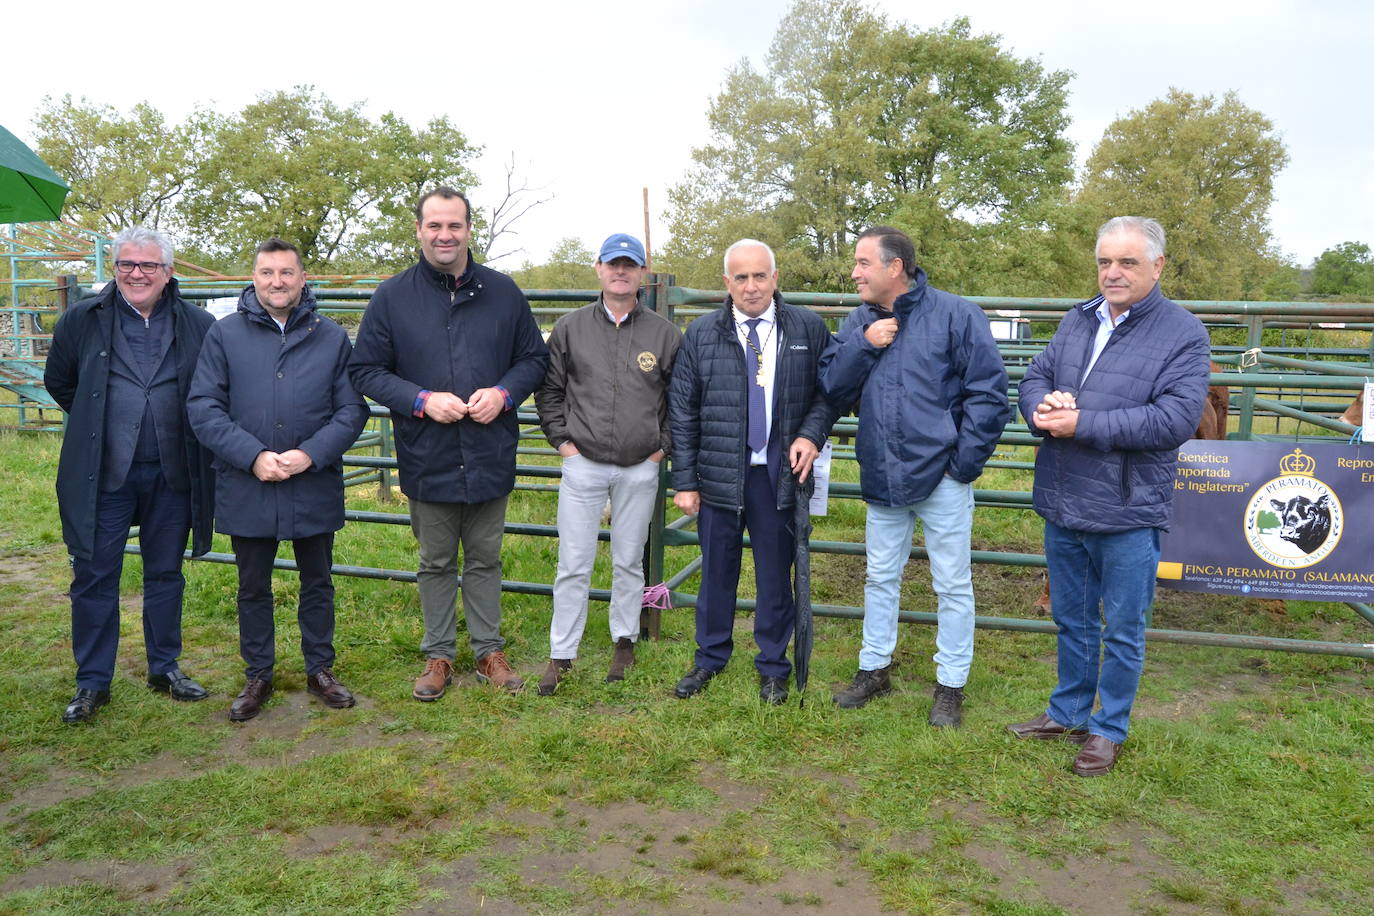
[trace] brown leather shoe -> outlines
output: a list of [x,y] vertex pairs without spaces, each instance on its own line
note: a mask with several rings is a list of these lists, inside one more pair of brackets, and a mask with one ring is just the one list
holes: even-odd
[[1082,749],[1073,761],[1072,769],[1077,776],[1087,777],[1106,775],[1113,767],[1120,752],[1121,746],[1100,735],[1091,735],[1083,744]]
[[561,679],[571,668],[573,663],[571,659],[555,659],[551,658],[538,684],[538,695],[543,696],[549,696],[554,694]]
[[451,683],[453,666],[450,660],[440,657],[427,658],[426,666],[421,676],[416,679],[412,695],[415,699],[427,702],[436,700],[444,695],[447,687]]
[[495,650],[488,653],[476,662],[476,671],[478,680],[512,692],[518,691],[524,687],[523,681],[512,669],[503,651]]
[[1044,740],[1062,740],[1082,744],[1088,740],[1089,734],[1087,730],[1081,728],[1069,729],[1051,718],[1046,712],[1027,722],[1010,724],[1006,726],[1007,731],[1019,738],[1025,739],[1032,738]]
[[627,669],[635,664],[635,642],[627,637],[622,637],[617,640],[612,659],[605,681],[609,683],[624,680]]
[[228,714],[229,721],[240,722],[250,720],[258,715],[262,706],[271,695],[273,691],[272,681],[256,677],[248,679],[243,689],[231,704]]
[[307,677],[307,692],[321,699],[325,706],[336,709],[349,708],[355,705],[355,698],[347,688],[336,679],[332,671],[327,668]]

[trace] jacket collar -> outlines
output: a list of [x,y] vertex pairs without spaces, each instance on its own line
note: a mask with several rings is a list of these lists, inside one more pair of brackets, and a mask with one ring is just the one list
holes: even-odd
[[[636,293],[636,303],[626,315],[621,323],[627,323],[634,320],[643,309],[644,292],[642,289]],[[608,314],[603,294],[599,294],[595,303],[595,311],[603,321],[611,324],[611,319]]]
[[[236,310],[252,319],[268,322],[273,328],[277,328],[276,321],[267,312],[258,299],[254,285],[249,283],[241,293]],[[287,330],[304,319],[300,316],[311,316],[317,308],[318,302],[312,288],[308,285],[303,288],[300,301],[289,315],[286,324]]]
[[[897,297],[894,303],[893,314],[906,316],[923,301],[928,287],[927,275],[924,270],[918,267],[915,279],[908,291]],[[878,306],[874,305],[874,310],[883,311]]]
[[[1156,305],[1166,300],[1157,282],[1145,297],[1129,306],[1130,315],[1127,319],[1127,323],[1133,323],[1151,312]],[[1075,310],[1086,317],[1092,318],[1094,313],[1104,300],[1104,296],[1100,294],[1074,306]]]
[[463,273],[457,278],[450,274],[439,270],[429,263],[422,255],[418,264],[419,271],[429,282],[449,292],[453,292],[467,284],[473,277],[477,265],[471,251],[469,251],[466,266]]
[[[733,337],[736,333],[732,297],[727,294],[718,315],[718,326],[721,332]],[[779,325],[783,324],[786,304],[779,291],[775,290],[773,297],[773,303],[775,310],[775,318]]]

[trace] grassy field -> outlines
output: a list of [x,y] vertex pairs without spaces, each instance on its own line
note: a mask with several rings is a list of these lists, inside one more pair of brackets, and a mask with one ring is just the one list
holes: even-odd
[[[934,732],[925,725],[933,681],[931,628],[903,628],[894,695],[855,712],[833,708],[828,693],[854,675],[860,624],[821,619],[807,702],[766,709],[757,700],[748,617],[740,617],[737,659],[699,698],[676,701],[670,687],[692,662],[691,609],[665,612],[662,641],[640,644],[639,663],[622,684],[601,682],[611,653],[603,604],[593,604],[582,658],[556,697],[499,694],[474,682],[471,654],[459,654],[456,688],[433,705],[410,699],[422,624],[413,584],[338,578],[338,674],[361,698],[354,710],[328,711],[304,694],[291,575],[278,573],[278,691],[260,718],[238,727],[224,713],[241,684],[232,566],[189,564],[182,665],[213,692],[209,702],[179,705],[145,688],[136,559],[126,566],[123,635],[112,701],[92,724],[70,727],[58,721],[72,688],[66,565],[52,494],[58,439],[41,435],[0,435],[0,858],[0,913],[769,913],[1120,913],[1353,914],[1374,912],[1374,666],[1354,659],[1152,645],[1129,742],[1113,775],[1088,781],[1071,775],[1072,746],[1015,742],[1001,727],[1041,711],[1053,682],[1054,645],[1051,637],[980,631],[962,731]],[[1277,603],[1161,592],[1156,626],[1372,642],[1369,628],[1342,605]],[[508,595],[504,606],[508,653],[519,671],[535,679],[547,654],[548,598]],[[351,525],[338,537],[338,563],[413,569],[413,539],[403,526]],[[1040,584],[1037,570],[987,566],[975,572],[980,613],[1028,617]],[[1039,552],[1039,524],[1028,512],[979,511],[974,546]],[[860,557],[815,556],[816,600],[860,605],[864,565]],[[506,551],[506,579],[550,582],[557,555],[553,540],[511,536]],[[850,501],[818,523],[817,538],[859,540],[863,506]],[[521,492],[512,501],[510,521],[552,522],[552,495]],[[902,607],[934,611],[926,568],[910,564]],[[366,491],[349,491],[354,508],[403,512]],[[980,480],[989,489],[1024,486],[1008,471]],[[678,570],[692,552],[675,549],[667,567]],[[595,585],[608,585],[603,555]]]

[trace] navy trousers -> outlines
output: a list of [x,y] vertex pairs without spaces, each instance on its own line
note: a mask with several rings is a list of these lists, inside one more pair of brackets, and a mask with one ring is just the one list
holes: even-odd
[[696,666],[713,671],[722,670],[730,658],[738,583],[741,570],[744,531],[748,531],[754,556],[757,605],[754,617],[754,636],[759,649],[754,663],[761,676],[787,678],[792,668],[786,652],[795,626],[795,608],[790,577],[795,549],[795,534],[791,525],[792,510],[777,510],[775,491],[766,466],[753,466],[747,473],[742,514],[701,504],[697,525],[702,553],[701,585],[696,608]]
[[[245,663],[245,677],[272,680],[275,659],[274,604],[272,573],[279,542],[275,539],[232,536],[239,577],[237,600],[241,655]],[[308,676],[333,666],[335,656],[332,642],[335,626],[334,589],[331,576],[333,532],[292,540],[300,581],[298,616],[302,651]]]
[[113,677],[120,627],[119,588],[125,548],[131,526],[138,525],[143,569],[143,626],[149,675],[163,674],[175,668],[181,649],[181,614],[185,580],[180,569],[191,525],[190,492],[177,491],[167,483],[157,462],[134,462],[122,487],[98,494],[95,538],[90,560],[74,559],[71,591],[73,653],[77,666],[76,683],[79,688],[108,689]]

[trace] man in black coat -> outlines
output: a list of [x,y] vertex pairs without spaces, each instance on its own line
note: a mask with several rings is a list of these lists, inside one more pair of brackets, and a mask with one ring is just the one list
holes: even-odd
[[203,339],[214,318],[182,299],[172,274],[173,254],[169,240],[159,232],[136,226],[121,232],[112,243],[116,280],[97,295],[77,303],[58,320],[44,373],[47,390],[68,415],[56,483],[63,535],[72,560],[72,647],[77,666],[76,694],[62,716],[69,724],[90,719],[109,700],[119,634],[119,583],[130,526],[138,526],[143,570],[143,622],[149,686],[186,702],[206,698],[207,691],[178,668],[184,579],[180,566],[190,532],[193,556],[208,551],[211,537],[213,479],[208,456],[195,439],[185,417],[185,401]]
[[817,364],[831,337],[823,321],[811,311],[786,304],[777,292],[778,274],[772,250],[762,242],[744,238],[730,246],[723,258],[728,295],[721,310],[696,318],[688,328],[674,366],[669,395],[674,503],[683,512],[697,516],[702,558],[701,584],[696,609],[696,651],[693,668],[676,684],[675,695],[685,699],[701,691],[729,660],[745,528],[749,532],[754,556],[757,599],[754,623],[761,700],[773,706],[786,701],[791,667],[786,654],[796,620],[790,579],[796,539],[791,523],[797,482],[804,482],[838,414],[822,396],[817,383]]
[[436,701],[450,684],[456,653],[456,612],[458,553],[463,553],[462,587],[464,614],[478,679],[513,692],[524,685],[507,660],[501,633],[501,549],[507,500],[514,487],[518,430],[516,409],[544,379],[549,355],[525,296],[508,276],[476,263],[469,253],[472,211],[464,194],[442,186],[422,196],[416,208],[416,231],[423,258],[414,266],[378,285],[358,331],[349,373],[357,390],[390,409],[395,436],[401,491],[409,498],[410,522],[420,550],[417,580],[426,633],[420,647],[427,665],[412,689],[415,700]]
[[365,403],[350,384],[347,371],[351,348],[345,329],[319,313],[296,247],[275,237],[256,249],[252,283],[243,290],[236,313],[221,320],[207,333],[190,394],[187,412],[196,435],[216,458],[216,529],[231,536],[239,575],[237,602],[241,654],[245,663],[245,687],[230,706],[229,719],[243,722],[256,716],[273,689],[274,639],[272,569],[280,541],[291,540],[300,578],[298,617],[309,692],[331,708],[353,707],[355,698],[333,674],[335,611],[331,573],[333,537],[344,524],[343,454],[352,446],[369,417]]

